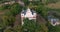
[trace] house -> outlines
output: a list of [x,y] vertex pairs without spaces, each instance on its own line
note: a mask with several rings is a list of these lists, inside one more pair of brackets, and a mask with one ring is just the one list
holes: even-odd
[[53,16],[48,16],[48,21],[50,21],[51,25],[55,26],[60,24],[59,19],[57,18],[51,17]]
[[59,25],[58,19],[56,18],[52,18],[51,20],[51,24],[54,25],[52,26]]
[[21,15],[22,26],[24,24],[23,20],[25,19],[23,18],[28,18],[30,20],[34,19],[35,21],[36,19],[36,12],[35,11],[30,9],[30,8],[25,9],[27,10],[22,10]]
[[60,22],[59,18],[54,16],[55,13],[56,15],[56,12],[52,10],[50,11],[48,11],[48,17],[47,15],[48,19],[48,20],[51,24],[51,25],[55,26],[60,24]]

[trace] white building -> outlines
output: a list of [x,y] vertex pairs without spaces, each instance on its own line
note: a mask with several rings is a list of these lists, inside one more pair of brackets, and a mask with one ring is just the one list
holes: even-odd
[[51,22],[51,23],[53,26],[58,25],[60,24],[60,23],[59,23],[57,18],[55,18],[53,19],[52,17]]
[[51,17],[53,16],[48,16],[48,21],[50,21],[51,25],[55,26],[60,24],[59,19],[57,18]]
[[30,20],[35,19],[36,21],[36,12],[34,10],[30,10],[28,7],[26,10],[22,10],[21,15],[22,26],[24,24],[23,20],[24,18],[28,18]]

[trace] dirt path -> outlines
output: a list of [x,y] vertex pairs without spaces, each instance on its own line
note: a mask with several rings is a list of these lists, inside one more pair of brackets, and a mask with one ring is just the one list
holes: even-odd
[[46,27],[46,22],[47,22],[39,13],[37,16],[38,25],[39,23],[44,31],[45,30],[47,32],[48,30],[47,25]]
[[14,24],[14,26],[21,24],[21,19],[20,12],[18,15],[17,14],[15,18],[16,20]]
[[43,23],[46,24],[46,21],[45,20],[41,15],[37,14],[37,20],[39,23]]
[[0,12],[0,15],[4,14],[4,12]]

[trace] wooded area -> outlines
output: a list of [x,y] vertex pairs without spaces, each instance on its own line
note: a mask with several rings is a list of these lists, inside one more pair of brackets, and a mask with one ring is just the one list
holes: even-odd
[[[44,6],[51,3],[55,3],[59,1],[60,0],[46,0],[46,2],[44,4],[41,0],[39,1],[34,1],[22,0],[24,2],[25,6],[22,7],[19,3],[15,3],[11,5],[10,4],[2,5],[0,8],[0,32],[60,32],[60,25],[56,26],[52,26],[48,20],[47,22],[48,11],[52,11],[50,10],[55,11],[57,11],[54,13],[57,13],[52,16],[56,17],[60,19],[60,15],[59,12],[60,14],[60,9],[52,9],[48,7]],[[46,23],[44,25],[44,21],[42,25],[42,23],[38,23],[38,21],[35,22],[34,20],[24,19],[24,23],[26,23],[22,26],[21,24],[14,26],[14,24],[16,20],[15,16],[16,18],[16,14],[17,15],[23,10],[21,9],[26,9],[26,7],[30,7],[30,9],[34,9],[37,13],[38,14],[42,16],[43,18],[44,20],[45,18]],[[6,2],[5,0],[0,0],[1,3]],[[10,1],[12,0],[8,0],[6,1]],[[40,22],[42,22],[41,20]],[[15,0],[13,0],[13,1],[14,1]]]

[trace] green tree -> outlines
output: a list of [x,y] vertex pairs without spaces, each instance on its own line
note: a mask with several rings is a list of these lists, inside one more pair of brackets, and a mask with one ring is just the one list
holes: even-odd
[[10,6],[12,5],[7,4],[5,5],[0,6],[0,10],[3,10],[10,9]]
[[48,27],[49,31],[47,32],[60,32],[60,26],[55,26],[49,25]]
[[47,16],[48,8],[43,5],[38,5],[35,9],[36,12],[41,15],[45,18]]
[[22,31],[25,32],[48,32],[48,30],[47,26],[44,25],[46,24],[40,24],[37,22],[33,20],[25,19],[24,20],[24,25],[22,27]]
[[24,0],[22,1],[26,4],[24,5],[28,5],[30,3],[29,0]]
[[22,32],[21,29],[22,31],[22,26],[21,25],[17,25],[13,27],[13,30],[16,32]]
[[7,27],[4,31],[5,32],[14,32],[12,28],[11,27]]
[[3,31],[10,26],[11,27],[15,26],[13,25],[15,20],[16,19],[12,16],[4,16],[3,15],[2,20],[0,24],[0,31]]
[[22,6],[19,5],[21,4],[16,3],[11,6],[11,11],[9,12],[11,12],[13,16],[21,12],[22,10]]
[[34,32],[36,27],[36,22],[31,20],[25,19],[24,20],[24,24],[22,29],[24,30],[21,30],[25,32],[26,31],[30,32]]
[[11,26],[12,27],[14,23],[15,19],[13,16],[3,16],[2,21],[3,27]]

